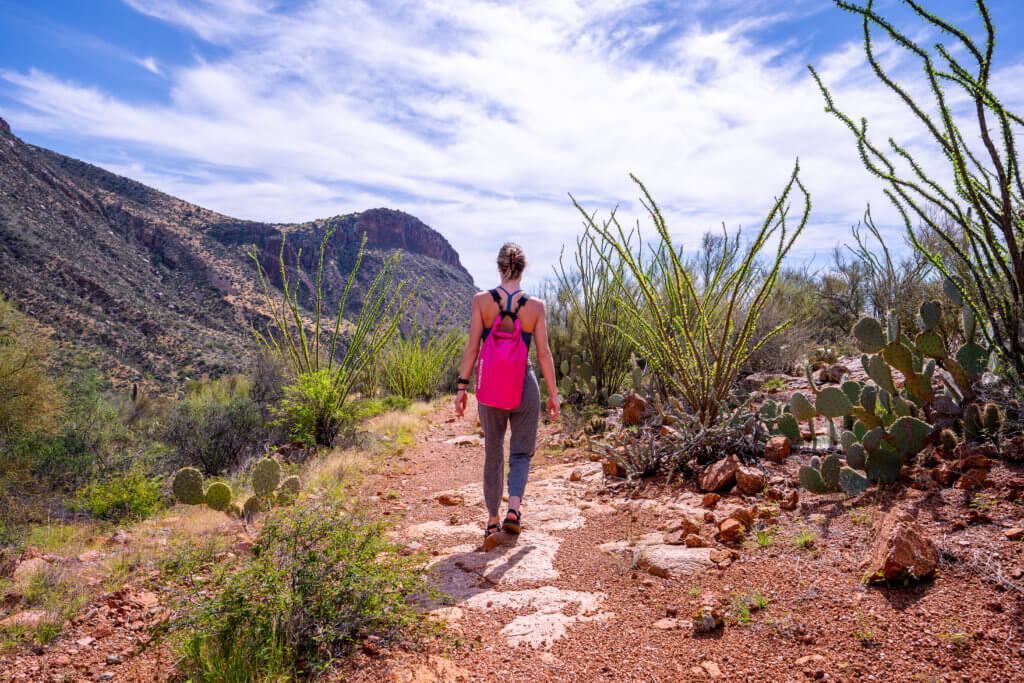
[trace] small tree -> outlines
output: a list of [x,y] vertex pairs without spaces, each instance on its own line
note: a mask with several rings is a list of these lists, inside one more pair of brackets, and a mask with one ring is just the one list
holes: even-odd
[[45,336],[33,322],[14,308],[10,302],[0,295],[0,438],[12,436],[21,432],[48,432],[55,428],[63,403],[60,390],[49,374],[49,343]]
[[[862,5],[842,0],[832,0],[838,7],[862,17],[865,54],[877,77],[909,108],[947,159],[954,179],[952,190],[934,179],[901,144],[890,137],[887,150],[868,137],[866,118],[858,123],[837,108],[832,96],[813,67],[809,67],[826,100],[826,112],[836,115],[853,133],[863,162],[869,172],[887,183],[886,194],[899,211],[911,241],[955,287],[983,322],[982,333],[1016,383],[1024,383],[1024,186],[1015,136],[1024,120],[1005,108],[990,87],[996,31],[985,0],[975,2],[985,29],[985,43],[981,47],[965,31],[924,9],[917,1],[903,0],[921,20],[958,41],[957,49],[947,49],[941,42],[929,51],[897,29],[890,21],[876,12],[872,0]],[[871,30],[880,29],[899,46],[916,56],[922,63],[935,114],[931,114],[876,59]],[[966,96],[980,142],[970,144],[959,124],[944,86],[949,86]],[[959,265],[919,241],[911,223],[914,216],[939,236]],[[960,263],[966,268],[970,283],[954,277]],[[896,169],[901,159],[907,170]]]

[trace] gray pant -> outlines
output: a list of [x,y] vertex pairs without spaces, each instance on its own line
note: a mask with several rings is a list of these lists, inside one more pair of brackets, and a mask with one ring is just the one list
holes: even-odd
[[509,410],[478,404],[478,414],[485,437],[485,453],[483,487],[486,506],[491,516],[497,516],[502,495],[502,484],[504,465],[504,439],[507,425],[511,425],[509,456],[508,495],[522,497],[526,486],[530,461],[535,451],[537,430],[541,406],[540,389],[532,366],[528,365],[524,378],[522,401],[517,408]]

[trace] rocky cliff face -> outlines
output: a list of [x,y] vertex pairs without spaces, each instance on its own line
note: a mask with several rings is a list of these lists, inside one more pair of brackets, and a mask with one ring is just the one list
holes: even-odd
[[445,307],[466,318],[475,287],[457,254],[444,237],[411,215],[388,209],[375,209],[302,224],[279,225],[239,220],[198,207],[97,167],[21,142],[0,118],[0,288],[22,308],[53,328],[58,342],[105,368],[120,382],[142,381],[169,387],[187,377],[241,370],[253,355],[249,326],[265,319],[255,264],[246,252],[254,244],[263,268],[280,285],[279,255],[283,238],[290,279],[315,268],[320,241],[329,226],[335,229],[325,252],[325,290],[329,303],[337,302],[355,260],[362,234],[367,233],[367,251],[351,295],[348,313],[358,309],[363,291],[385,256],[397,249],[404,251],[399,275],[406,279],[422,279],[421,316]]

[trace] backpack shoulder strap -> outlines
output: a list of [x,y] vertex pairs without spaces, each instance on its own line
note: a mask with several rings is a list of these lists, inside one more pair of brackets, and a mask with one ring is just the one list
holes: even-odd
[[514,313],[517,315],[525,303],[530,299],[529,295],[524,293],[517,303]]
[[495,303],[501,308],[501,300],[499,295],[497,289],[492,289],[487,291],[491,296]]

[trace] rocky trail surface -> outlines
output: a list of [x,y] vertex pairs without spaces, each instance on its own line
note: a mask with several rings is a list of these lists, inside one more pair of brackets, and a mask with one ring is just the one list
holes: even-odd
[[[502,534],[496,548],[483,549],[482,446],[474,413],[461,420],[446,406],[427,417],[429,425],[408,448],[362,482],[364,496],[380,514],[396,519],[394,534],[412,551],[424,554],[443,597],[433,612],[446,634],[421,648],[370,642],[331,679],[365,681],[799,681],[803,680],[928,681],[1013,681],[1024,663],[1024,547],[1017,537],[1024,511],[1015,482],[1021,474],[998,464],[985,491],[907,489],[849,500],[839,496],[812,496],[796,489],[795,470],[808,459],[800,454],[731,472],[728,458],[702,478],[714,494],[660,481],[630,483],[611,477],[555,425],[542,427],[523,509],[524,532],[519,537]],[[91,605],[45,648],[1,656],[0,680],[152,680],[173,677],[173,659],[160,648],[143,648],[149,626],[159,622],[181,597],[154,572]],[[879,567],[910,566],[926,579],[871,587],[863,579],[874,561]],[[227,539],[226,553],[244,553],[255,530],[226,520],[207,532]]]

